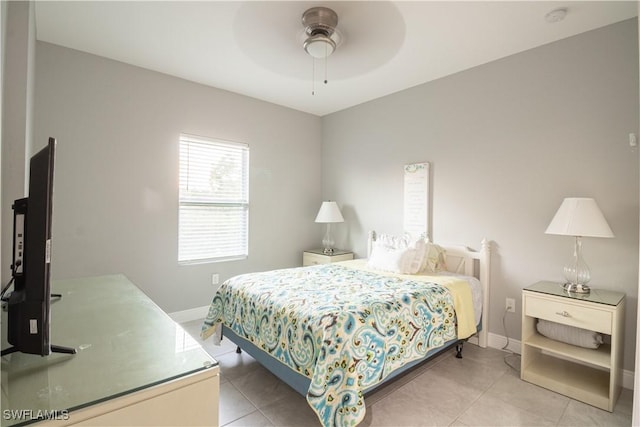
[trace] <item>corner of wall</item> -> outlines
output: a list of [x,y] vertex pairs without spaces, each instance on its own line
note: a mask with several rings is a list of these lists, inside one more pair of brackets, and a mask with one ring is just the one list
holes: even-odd
[[[11,105],[11,109],[3,108],[1,118],[0,168],[2,186],[0,190],[0,207],[1,229],[12,230],[13,216],[11,210],[5,209],[16,199],[24,196],[27,192],[28,172],[28,162],[32,151],[34,123],[35,50],[36,40],[35,17],[35,3],[31,1],[25,2],[11,1],[13,2],[2,2],[2,53],[2,84],[1,101],[4,106]],[[0,279],[3,283],[9,280],[8,266],[11,262],[10,257],[12,242],[12,233],[2,233],[0,244]]]

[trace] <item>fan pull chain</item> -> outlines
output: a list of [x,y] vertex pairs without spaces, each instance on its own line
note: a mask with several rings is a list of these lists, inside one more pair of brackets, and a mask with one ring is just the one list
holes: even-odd
[[[316,70],[316,58],[312,57],[312,88],[311,92],[312,96],[315,96],[315,92]],[[325,56],[324,60],[323,58],[324,64],[324,78],[323,82],[325,85],[328,84],[328,65],[327,67],[328,56]],[[325,47],[325,51],[327,49],[326,45]]]
[[[327,68],[328,56],[325,56],[324,61],[324,83],[325,85],[328,83],[327,74]],[[326,51],[326,47],[325,45],[325,49]]]
[[312,57],[312,89],[311,93],[313,97],[315,94],[315,58]]

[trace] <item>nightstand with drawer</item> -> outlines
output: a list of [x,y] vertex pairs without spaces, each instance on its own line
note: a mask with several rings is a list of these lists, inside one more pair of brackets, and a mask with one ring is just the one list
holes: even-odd
[[343,261],[349,260],[353,260],[353,253],[349,251],[336,250],[331,254],[324,254],[323,249],[312,249],[314,250],[303,251],[303,266],[307,266],[321,264],[326,264]]
[[[566,293],[560,283],[550,282],[539,282],[524,289],[522,293],[522,345],[521,378],[527,381],[605,410],[612,412],[621,390],[625,297],[624,293],[592,288],[589,294]],[[537,331],[536,325],[538,318],[561,324],[575,327],[604,334],[608,339],[596,349],[580,347],[545,337]]]

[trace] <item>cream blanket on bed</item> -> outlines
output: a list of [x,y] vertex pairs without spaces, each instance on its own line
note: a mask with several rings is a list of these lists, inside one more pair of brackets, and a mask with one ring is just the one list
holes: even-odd
[[367,267],[367,259],[357,259],[337,263],[347,267],[354,268],[371,272],[378,274],[403,278],[403,279],[424,282],[435,283],[446,287],[452,296],[457,319],[457,335],[458,339],[466,339],[473,335],[478,331],[475,323],[475,315],[471,290],[469,284],[462,278],[455,276],[437,275],[433,275],[417,274],[413,275],[379,271]]

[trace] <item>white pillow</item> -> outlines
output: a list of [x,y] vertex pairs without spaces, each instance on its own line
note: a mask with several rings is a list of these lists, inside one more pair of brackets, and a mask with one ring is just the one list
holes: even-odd
[[413,252],[409,249],[396,249],[381,245],[374,245],[368,261],[368,266],[373,269],[398,273],[404,273],[409,269],[413,259]]
[[408,234],[406,234],[399,236],[388,234],[381,233],[377,234],[375,242],[374,240],[374,245],[382,245],[390,248],[399,249],[403,249],[409,247],[410,243],[410,239]]
[[395,236],[382,234],[378,236],[372,247],[372,251],[369,258],[368,266],[373,269],[404,274],[414,274],[420,271],[424,263],[424,258],[426,254],[426,244],[422,238],[410,243],[408,236]]
[[592,331],[549,321],[543,319],[539,319],[537,325],[537,329],[539,333],[551,339],[586,348],[597,349],[604,341],[602,334]]

